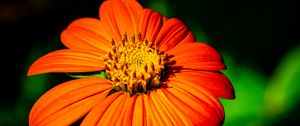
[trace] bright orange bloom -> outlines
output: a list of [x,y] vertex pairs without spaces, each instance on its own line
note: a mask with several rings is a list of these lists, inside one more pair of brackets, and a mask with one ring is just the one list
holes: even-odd
[[105,125],[134,125],[138,126],[143,125],[153,126],[182,125],[193,125],[216,126],[222,125],[224,118],[224,111],[218,97],[230,99],[235,98],[233,87],[227,77],[220,72],[225,66],[219,53],[209,45],[198,42],[194,42],[194,37],[190,30],[179,20],[174,18],[168,19],[156,12],[149,9],[144,9],[136,0],[105,0],[100,8],[100,19],[88,18],[79,19],[70,24],[67,29],[62,32],[61,37],[62,42],[68,48],[49,53],[39,59],[33,63],[29,70],[28,75],[32,75],[51,72],[81,73],[86,72],[100,72],[104,73],[104,77],[93,76],[72,80],[59,85],[53,88],[40,97],[31,110],[29,117],[29,123],[31,126],[38,125],[69,125],[83,118],[82,126]]

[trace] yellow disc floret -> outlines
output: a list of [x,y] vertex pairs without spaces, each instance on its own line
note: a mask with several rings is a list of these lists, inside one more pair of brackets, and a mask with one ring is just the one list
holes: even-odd
[[155,43],[149,42],[147,40],[143,41],[141,40],[141,36],[139,33],[137,41],[133,36],[131,40],[128,40],[126,33],[121,42],[116,42],[112,39],[112,50],[104,56],[104,61],[108,78],[113,82],[114,90],[121,91],[129,92],[131,94],[140,93],[144,93],[156,87],[160,87],[161,72],[164,68],[165,57],[166,57],[164,53],[159,51]]

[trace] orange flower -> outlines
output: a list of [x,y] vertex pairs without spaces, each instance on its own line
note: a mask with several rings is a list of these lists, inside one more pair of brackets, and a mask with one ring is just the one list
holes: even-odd
[[225,66],[221,57],[217,51],[210,46],[206,44],[198,42],[194,42],[194,36],[184,24],[179,20],[174,18],[168,19],[158,13],[151,10],[142,8],[140,4],[134,0],[105,0],[100,8],[100,20],[92,18],[84,18],[76,20],[68,26],[68,28],[62,32],[61,39],[63,43],[67,48],[49,53],[39,59],[33,63],[29,70],[28,75],[32,75],[51,72],[81,73],[86,72],[100,72],[106,76],[93,76],[72,80],[59,85],[53,88],[41,96],[30,111],[29,120],[29,125],[69,125],[83,118],[82,125],[86,125],[90,126],[99,124],[102,125],[152,125],[156,126],[161,125],[194,125],[217,126],[222,125],[224,118],[224,111],[222,105],[218,99],[219,97],[223,98],[232,99],[235,97],[233,88],[227,77],[220,72]]

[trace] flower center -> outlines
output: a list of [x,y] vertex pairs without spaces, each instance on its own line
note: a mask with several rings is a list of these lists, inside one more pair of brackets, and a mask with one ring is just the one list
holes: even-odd
[[164,64],[166,55],[162,52],[159,51],[155,43],[149,42],[147,40],[143,41],[141,39],[141,34],[138,35],[138,41],[133,36],[131,40],[128,40],[126,33],[121,42],[115,43],[114,39],[111,41],[112,45],[112,50],[104,56],[104,61],[108,77],[113,83],[113,87],[114,92],[119,91],[123,91],[128,92],[132,95],[138,93],[145,93],[153,89],[162,86],[160,81],[161,77],[161,72],[164,68]]

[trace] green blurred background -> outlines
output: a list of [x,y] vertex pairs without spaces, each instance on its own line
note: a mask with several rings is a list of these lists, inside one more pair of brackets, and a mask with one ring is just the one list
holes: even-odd
[[[231,100],[222,99],[226,114],[224,126],[270,126],[293,125],[300,125],[298,120],[300,107],[299,97],[300,83],[300,55],[299,14],[300,10],[295,1],[287,0],[234,0],[230,1],[220,0],[139,0],[143,6],[160,12],[170,18],[175,17],[183,21],[195,34],[198,41],[208,43],[217,49],[223,56],[228,67],[224,72],[229,77],[232,82],[236,92],[236,100]],[[61,32],[74,20],[81,17],[98,17],[98,8],[102,1],[97,0],[1,0],[0,4],[1,68],[1,79],[2,79],[0,91],[1,102],[0,107],[0,126],[18,126],[27,125],[27,118],[29,110],[39,96],[52,87],[60,83],[72,79],[62,74],[46,74],[27,77],[26,73],[30,64],[39,57],[47,53],[55,50],[64,48],[59,39]]]

